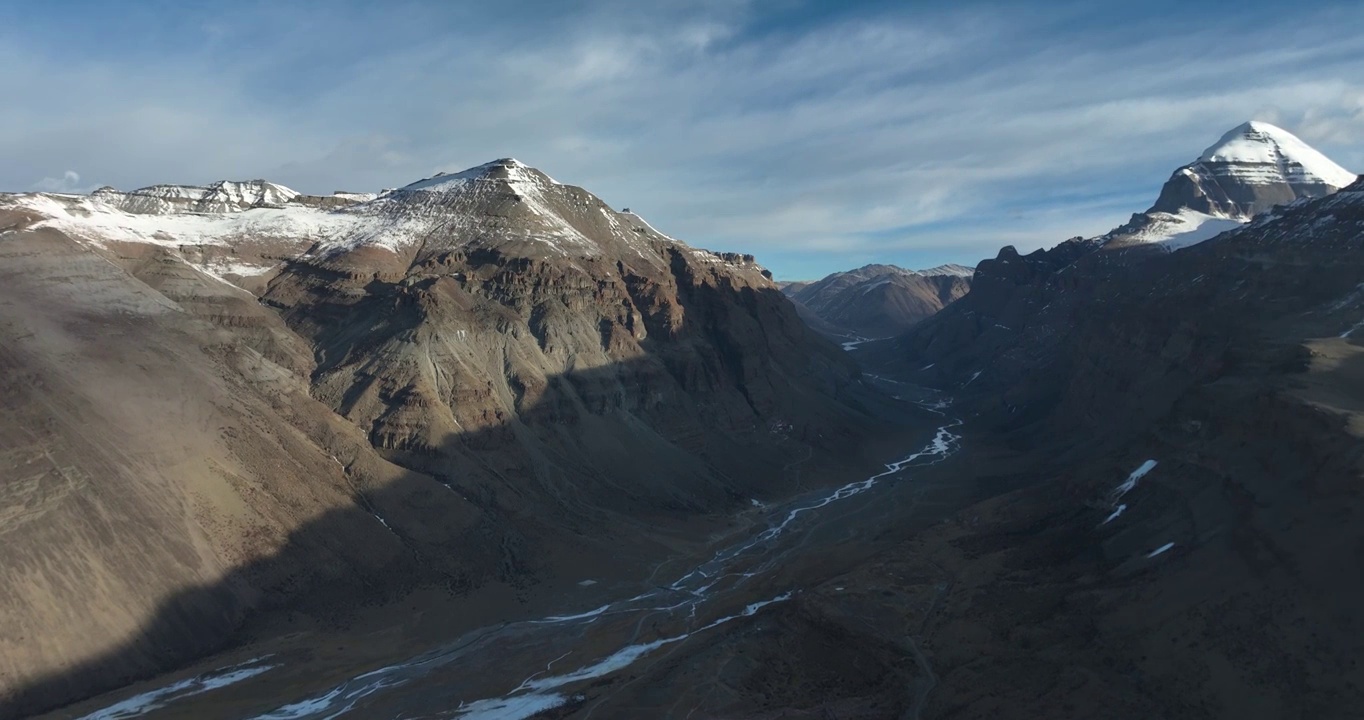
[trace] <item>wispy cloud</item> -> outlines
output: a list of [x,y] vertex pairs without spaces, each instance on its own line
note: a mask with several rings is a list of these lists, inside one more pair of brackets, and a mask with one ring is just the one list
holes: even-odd
[[67,170],[58,177],[46,177],[32,184],[31,189],[44,192],[63,193],[87,193],[93,190],[95,186],[88,186],[82,183],[80,174],[71,170]]
[[1254,116],[1286,126],[1348,167],[1364,167],[1364,63],[1364,8],[1324,6],[1308,11],[1252,2],[1240,16],[1195,9],[1119,17],[1084,6],[837,11],[792,4],[779,16],[738,1],[648,8],[605,1],[566,12],[556,4],[532,4],[504,13],[417,3],[395,6],[246,5],[233,17],[141,16],[75,50],[59,40],[72,34],[70,18],[29,17],[26,35],[0,33],[0,92],[19,101],[0,117],[0,186],[27,190],[57,167],[80,167],[84,177],[121,187],[235,177],[269,177],[307,191],[378,189],[509,154],[647,215],[655,225],[696,244],[757,252],[783,274],[809,274],[870,259],[922,266],[948,260],[974,262],[1006,242],[1026,249],[1104,231],[1150,203],[1167,174],[1237,123]]

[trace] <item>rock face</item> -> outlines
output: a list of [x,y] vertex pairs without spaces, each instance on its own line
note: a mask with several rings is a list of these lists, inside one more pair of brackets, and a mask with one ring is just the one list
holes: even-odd
[[970,289],[973,269],[958,265],[946,265],[922,271],[912,271],[889,265],[868,265],[854,270],[835,273],[817,282],[787,283],[782,291],[821,322],[813,324],[817,328],[846,336],[887,337],[899,334],[966,294]]
[[830,468],[857,461],[856,445],[882,425],[861,408],[853,367],[838,348],[809,330],[751,256],[711,253],[663,236],[638,219],[516,161],[504,160],[371,196],[342,193],[325,202],[262,181],[197,188],[158,186],[124,194],[0,196],[0,367],[4,367],[0,507],[0,716],[23,714],[128,682],[220,646],[243,622],[271,608],[344,609],[434,583],[459,595],[498,585],[520,594],[564,567],[627,567],[661,554],[660,536],[702,515],[787,491],[782,468],[798,453]]

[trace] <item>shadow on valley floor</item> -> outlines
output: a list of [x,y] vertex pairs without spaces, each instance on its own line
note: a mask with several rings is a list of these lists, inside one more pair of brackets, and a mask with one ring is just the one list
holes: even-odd
[[[136,637],[62,672],[33,681],[0,701],[0,718],[21,717],[61,707],[180,667],[241,642],[243,628],[264,619],[300,613],[323,626],[343,628],[365,609],[390,603],[420,588],[440,588],[454,600],[497,586],[501,600],[479,611],[493,623],[524,615],[537,593],[574,586],[582,577],[639,578],[649,565],[726,527],[724,521],[756,499],[786,497],[817,484],[845,482],[930,434],[936,417],[889,399],[856,380],[792,376],[786,368],[768,367],[769,376],[755,379],[723,342],[715,355],[686,361],[657,355],[553,377],[514,413],[430,444],[419,432],[395,433],[396,421],[370,431],[372,447],[339,447],[314,439],[352,489],[354,503],[325,512],[296,528],[275,552],[243,562],[212,585],[188,588],[164,600]],[[393,413],[430,411],[400,389],[390,397]]]

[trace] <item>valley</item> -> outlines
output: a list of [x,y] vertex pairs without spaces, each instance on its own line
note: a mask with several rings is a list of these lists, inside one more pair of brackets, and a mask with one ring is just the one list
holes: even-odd
[[1257,122],[1240,125],[1172,175],[1153,207],[1112,231],[1024,254],[1009,246],[975,266],[916,271],[873,265],[781,289],[755,256],[695,249],[590,194],[509,157],[380,192],[309,196],[267,181],[0,196],[0,364],[6,408],[0,514],[0,716],[99,720],[122,718],[540,717],[1345,718],[1364,702],[1359,521],[1361,377],[1354,335],[1364,314],[1364,183],[1280,128]]

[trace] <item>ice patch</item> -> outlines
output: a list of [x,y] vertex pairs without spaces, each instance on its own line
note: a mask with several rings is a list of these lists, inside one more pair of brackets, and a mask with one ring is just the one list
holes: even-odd
[[462,712],[457,717],[484,720],[523,720],[543,711],[563,704],[566,700],[562,695],[550,692],[569,684],[597,678],[616,672],[631,665],[642,657],[664,646],[680,642],[692,636],[739,618],[752,616],[763,607],[789,600],[793,593],[787,592],[770,599],[750,604],[737,614],[721,617],[692,632],[625,647],[594,663],[563,675],[526,679],[506,697],[481,700],[461,705]]
[[1127,504],[1119,504],[1113,511],[1101,524],[1101,526],[1107,524],[1116,519],[1124,513],[1127,508]]
[[457,717],[467,720],[518,720],[532,717],[538,714],[561,706],[567,703],[568,699],[562,695],[551,693],[522,695],[516,697],[487,699],[459,705]]
[[151,711],[162,708],[175,701],[200,694],[236,683],[264,673],[277,666],[260,664],[270,656],[266,656],[235,665],[221,668],[138,695],[84,716],[78,720],[116,720],[141,716]]
[[1128,478],[1110,493],[1110,498],[1111,502],[1116,503],[1124,496],[1136,487],[1139,481],[1151,471],[1159,463],[1152,459],[1144,461],[1136,470],[1129,474]]
[[536,620],[530,622],[537,624],[545,624],[569,622],[594,618],[600,615],[610,609],[610,605],[603,605],[597,609],[573,615],[555,616],[550,616]]
[[1175,542],[1169,542],[1144,556],[1148,559],[1156,557],[1170,550],[1175,546]]

